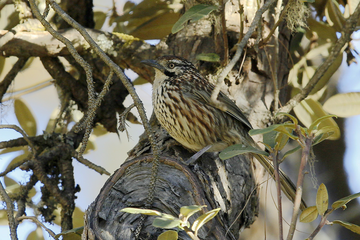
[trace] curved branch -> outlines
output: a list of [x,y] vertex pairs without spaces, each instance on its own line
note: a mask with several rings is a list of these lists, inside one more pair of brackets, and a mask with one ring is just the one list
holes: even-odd
[[17,62],[16,62],[0,84],[0,104],[2,101],[3,97],[7,91],[7,90],[12,82],[15,78],[16,76],[24,66],[26,63],[28,59],[27,57],[20,57]]
[[[86,32],[99,44],[103,43],[107,41],[112,44],[110,48],[104,48],[103,51],[110,56],[112,60],[122,68],[130,68],[142,77],[150,81],[153,72],[150,71],[150,68],[144,68],[140,61],[144,59],[149,59],[154,57],[155,46],[149,44],[141,40],[125,34],[103,32],[98,30],[86,28]],[[69,56],[70,52],[62,42],[55,38],[48,32],[17,32],[10,41],[3,45],[0,45],[0,56],[9,57],[9,56],[24,57],[46,57]],[[63,36],[69,40],[80,55],[88,53],[89,49],[89,45],[77,30],[73,29],[65,29],[57,31]],[[10,31],[0,30],[0,40]]]
[[30,146],[32,154],[34,155],[32,156],[36,156],[36,150],[32,142],[24,131],[19,127],[15,125],[0,125],[0,129],[12,129],[20,133],[28,144]]
[[13,204],[10,198],[6,192],[1,182],[0,183],[0,194],[3,199],[6,203],[6,210],[8,217],[9,222],[10,234],[12,240],[17,240],[17,232],[16,234],[17,225],[14,216],[14,211]]
[[44,228],[54,239],[56,239],[55,236],[56,236],[54,232],[50,229],[48,228],[40,221],[34,216],[20,216],[22,217],[18,217],[17,220],[20,221],[27,219],[27,220],[31,220],[35,223],[40,227]]

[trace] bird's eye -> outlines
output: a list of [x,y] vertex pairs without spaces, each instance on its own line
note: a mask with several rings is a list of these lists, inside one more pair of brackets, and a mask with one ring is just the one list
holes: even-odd
[[172,69],[175,67],[175,64],[173,63],[169,63],[168,66],[171,70]]

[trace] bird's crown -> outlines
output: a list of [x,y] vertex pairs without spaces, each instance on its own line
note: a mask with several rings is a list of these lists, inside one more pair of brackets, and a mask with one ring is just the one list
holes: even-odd
[[178,76],[183,74],[187,71],[197,71],[194,65],[190,62],[183,58],[175,56],[168,55],[157,58],[156,60],[146,60],[142,61],[142,62],[155,68],[159,70],[169,77],[171,77]]

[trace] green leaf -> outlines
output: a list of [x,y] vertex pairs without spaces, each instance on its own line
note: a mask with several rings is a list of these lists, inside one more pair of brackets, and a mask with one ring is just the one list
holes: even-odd
[[[85,150],[83,154],[87,154],[88,153],[92,150],[96,150],[96,146],[94,142],[95,141],[89,140],[88,140]],[[82,145],[78,146],[81,147],[81,146]]]
[[[295,114],[303,124],[311,130],[315,129],[315,126],[317,126],[318,131],[325,127],[328,127],[323,130],[334,132],[327,138],[331,140],[337,140],[340,136],[340,130],[338,126],[332,117],[332,116],[327,114],[323,109],[319,102],[310,98],[307,98],[299,103],[294,109]],[[324,133],[320,131],[316,135]]]
[[275,140],[278,134],[278,132],[274,131],[273,131],[263,134],[263,143],[270,147],[270,148],[274,148],[276,143],[276,141]]
[[324,12],[326,17],[326,19],[330,26],[332,26],[338,32],[342,31],[342,30],[346,23],[345,21],[346,21],[344,17],[339,8],[338,3],[337,5],[335,1],[327,1]]
[[133,208],[130,207],[122,209],[119,211],[133,214],[142,214],[149,215],[162,216],[162,213],[158,211],[147,209]]
[[220,56],[218,54],[214,53],[201,53],[203,54],[198,54],[196,57],[197,60],[208,62],[220,62]]
[[268,156],[268,153],[264,151],[259,150],[255,148],[246,146],[239,144],[235,144],[223,150],[219,155],[220,159],[225,160],[241,154],[250,153],[252,153],[264,155]]
[[8,226],[8,224],[9,224],[6,210],[0,210],[0,225],[3,226]]
[[113,31],[132,35],[133,36],[144,40],[149,39],[160,39],[166,36],[170,33],[173,26],[180,17],[180,13],[179,13],[183,6],[179,1],[166,1],[144,0],[136,5],[129,1],[124,5],[124,9],[122,15],[117,17],[111,16],[108,23],[111,25],[116,21],[116,26]]
[[[341,65],[343,57],[343,51],[341,51],[336,58],[334,62],[333,62],[322,76],[318,82],[310,93],[311,95],[316,93],[325,87],[326,88],[329,81],[334,74],[339,68]],[[330,48],[329,51],[330,53]]]
[[6,58],[2,56],[0,56],[0,76],[2,72],[5,64],[5,60]]
[[150,82],[146,80],[146,79],[139,76],[140,77],[138,77],[133,81],[133,85],[142,85]]
[[322,117],[321,117],[316,120],[309,126],[309,130],[311,130],[311,131],[318,128],[319,125],[324,121],[331,118],[336,117],[335,115],[326,115]]
[[318,215],[318,211],[316,206],[312,206],[303,210],[300,216],[300,222],[307,223],[314,221],[317,217]]
[[178,233],[177,231],[169,230],[167,231],[166,231],[162,233],[158,236],[157,240],[177,240],[178,238]]
[[44,238],[42,230],[39,226],[37,229],[33,231],[28,235],[26,239],[29,240],[43,240]]
[[[150,19],[144,19],[137,21],[136,20],[132,21],[133,25],[139,25],[133,29],[128,33],[135,37],[145,40],[150,39],[160,39],[165,37],[169,34],[170,34],[171,29],[180,15],[179,13],[173,12],[169,12],[167,13],[163,13],[156,16]],[[132,27],[132,24],[129,24],[128,27]],[[141,24],[136,22],[144,22]]]
[[163,217],[159,217],[155,218],[152,224],[155,227],[166,229],[171,229],[177,227],[181,227],[182,220],[181,222],[181,220],[177,218],[171,219]]
[[[306,33],[306,37],[309,39],[313,38],[314,32],[318,35],[319,46],[321,46],[327,43],[329,43],[329,39],[334,44],[337,40],[336,30],[327,24],[323,22],[317,20],[313,18],[309,18],[307,19],[308,23],[308,30]],[[311,56],[307,57],[308,60],[313,60]],[[319,56],[319,54],[313,54],[313,56]],[[312,51],[314,50],[311,50],[307,55]]]
[[294,124],[290,123],[286,122],[288,123],[279,124],[275,124],[263,129],[252,129],[249,131],[249,135],[251,136],[260,134],[264,134],[268,133],[272,131],[277,131],[277,129],[282,128],[287,128],[294,129],[297,127]]
[[218,209],[214,209],[202,215],[195,220],[193,224],[191,229],[195,232],[195,236],[197,236],[197,233],[200,228],[209,221],[217,215],[221,208],[216,208]]
[[330,114],[334,114],[340,117],[348,117],[358,115],[360,114],[360,92],[351,92],[349,93],[345,93],[337,94],[331,97],[325,102],[323,106],[324,110],[330,113]]
[[319,214],[322,215],[327,211],[328,207],[328,193],[325,185],[322,183],[319,187],[317,192],[316,201],[316,206]]
[[93,28],[100,30],[103,25],[105,21],[107,16],[106,15],[104,12],[99,11],[95,11],[94,13],[94,17],[95,27]]
[[15,114],[18,121],[21,127],[26,133],[29,136],[35,136],[36,134],[37,128],[36,121],[32,113],[28,107],[23,101],[19,99],[15,99],[14,105],[15,109]]
[[277,144],[274,146],[276,146],[276,150],[279,151],[283,149],[283,148],[287,143],[289,139],[289,136],[286,134],[279,132],[277,135],[276,139],[275,140]]
[[61,236],[63,236],[63,240],[81,240],[81,235],[83,231],[84,227],[83,226],[81,227],[72,229],[65,231],[62,232],[56,235],[55,234],[55,239],[57,239]]
[[298,125],[298,121],[297,118],[290,114],[284,112],[280,112],[276,114],[275,117],[278,117],[280,115],[284,115],[290,118],[295,125]]
[[9,193],[14,194],[19,192],[20,190],[20,183],[19,185],[16,181],[9,177],[5,176],[4,177],[4,181],[6,188],[6,192]]
[[346,205],[348,202],[356,198],[360,197],[360,191],[359,193],[353,194],[343,198],[339,200],[338,200],[332,204],[332,208],[335,210]]
[[4,30],[10,30],[14,27],[18,25],[20,23],[19,12],[17,11],[15,11],[9,15],[7,19],[7,24],[4,28]]
[[82,227],[84,224],[84,214],[85,214],[79,207],[75,207],[73,214],[73,218],[72,216],[73,222],[73,227],[76,228]]
[[98,137],[101,136],[102,136],[108,133],[108,132],[104,126],[102,124],[98,123],[97,123],[95,128],[93,130],[92,134]]
[[285,153],[282,159],[284,159],[288,156],[296,152],[301,149],[301,146],[298,146],[290,150]]
[[173,26],[171,32],[174,34],[181,30],[184,26],[185,23],[189,21],[194,22],[206,16],[219,7],[216,6],[203,4],[199,4],[192,7],[187,11],[186,11],[184,15],[180,17],[180,18]]
[[[206,207],[206,205],[201,206],[197,205],[191,205],[189,206],[185,206],[181,207],[180,212],[180,219],[184,220],[182,221],[187,221],[187,219],[197,212],[200,211],[201,211],[202,208]],[[184,217],[185,219],[182,218]]]
[[360,234],[360,226],[350,223],[338,220],[334,220],[333,223],[338,224],[358,234]]

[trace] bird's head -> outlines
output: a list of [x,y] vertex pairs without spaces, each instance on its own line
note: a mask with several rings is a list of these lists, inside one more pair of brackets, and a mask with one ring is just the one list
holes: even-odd
[[180,57],[174,56],[164,56],[160,57],[155,60],[144,60],[141,62],[150,66],[154,67],[156,75],[155,76],[155,81],[161,80],[174,77],[180,76],[184,74],[188,71],[197,71],[194,65],[190,62]]

